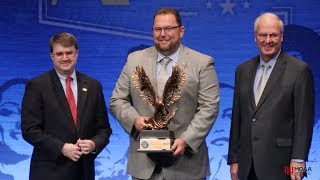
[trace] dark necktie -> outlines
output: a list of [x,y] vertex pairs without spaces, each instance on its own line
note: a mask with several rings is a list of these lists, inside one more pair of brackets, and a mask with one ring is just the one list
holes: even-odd
[[255,92],[255,101],[256,105],[257,105],[264,89],[268,79],[267,76],[267,71],[271,66],[267,64],[263,64],[262,67],[263,72],[259,81],[257,88]]
[[169,65],[170,59],[171,58],[165,57],[162,60],[162,64],[161,69],[159,73],[158,82],[157,84],[158,88],[157,86],[158,93],[158,97],[162,97],[164,88],[167,81],[169,77],[168,71],[167,68],[168,63]]
[[77,109],[74,96],[73,92],[70,85],[71,85],[72,78],[69,75],[66,79],[66,96],[68,101],[69,107],[71,111],[75,125],[76,125],[77,119]]

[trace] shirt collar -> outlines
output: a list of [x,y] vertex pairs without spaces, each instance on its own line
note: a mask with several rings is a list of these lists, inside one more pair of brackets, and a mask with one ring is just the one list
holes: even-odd
[[281,50],[280,50],[277,55],[273,58],[267,63],[265,63],[262,59],[261,54],[260,56],[259,69],[263,64],[267,64],[271,66],[271,68],[273,68],[276,62],[276,61],[278,58],[280,54]]
[[[70,76],[72,79],[71,83],[72,81],[72,83],[76,83],[77,80],[76,75],[75,69]],[[65,81],[67,77],[68,76],[65,76],[56,71],[57,75],[58,75],[59,79]]]
[[[176,52],[169,56],[168,57],[175,62],[177,62],[179,54],[181,47],[180,45]],[[157,54],[157,63],[159,63],[165,56],[159,52]]]

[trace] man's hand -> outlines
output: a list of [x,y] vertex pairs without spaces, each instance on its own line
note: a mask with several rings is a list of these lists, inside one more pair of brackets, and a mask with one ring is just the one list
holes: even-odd
[[238,163],[234,163],[230,165],[230,169],[231,179],[234,180],[238,180]]
[[135,120],[134,123],[134,125],[137,131],[141,132],[143,130],[148,128],[148,127],[147,123],[146,123],[149,118],[149,117],[138,116]]
[[82,154],[88,154],[95,150],[95,143],[91,140],[86,140],[88,139],[83,140],[79,139],[78,141],[77,139],[77,143],[81,150]]
[[66,157],[70,159],[75,162],[78,161],[82,154],[80,147],[76,144],[65,143],[61,151],[62,154]]
[[[291,161],[290,164],[290,169],[294,170],[293,171],[291,174],[291,180],[301,180],[305,172],[304,169],[305,171],[305,162],[301,162]],[[299,171],[299,169],[303,169],[303,171]]]
[[175,139],[173,144],[172,147],[173,152],[173,156],[180,156],[184,154],[186,146],[186,142],[182,139],[178,138],[176,139]]

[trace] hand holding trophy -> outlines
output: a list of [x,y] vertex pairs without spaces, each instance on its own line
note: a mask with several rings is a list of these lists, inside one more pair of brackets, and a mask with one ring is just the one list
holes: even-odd
[[164,88],[162,96],[157,95],[153,87],[149,78],[146,74],[142,66],[137,66],[132,76],[133,80],[134,86],[140,90],[140,95],[145,102],[155,107],[154,116],[148,119],[147,123],[149,130],[142,130],[140,138],[140,146],[138,151],[151,152],[165,152],[172,151],[171,146],[174,136],[173,131],[169,131],[167,127],[177,110],[175,107],[171,108],[170,106],[179,99],[180,99],[181,95],[180,90],[185,82],[186,78],[186,74],[180,66],[176,65],[172,67],[172,75],[167,81]]

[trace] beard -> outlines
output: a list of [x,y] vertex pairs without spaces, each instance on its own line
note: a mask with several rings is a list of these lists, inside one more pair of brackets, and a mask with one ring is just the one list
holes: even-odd
[[154,42],[154,45],[157,50],[157,51],[166,56],[172,55],[179,47],[180,45],[180,41],[176,41],[170,42],[167,44],[163,44],[165,45],[161,44],[158,40],[157,42]]

